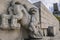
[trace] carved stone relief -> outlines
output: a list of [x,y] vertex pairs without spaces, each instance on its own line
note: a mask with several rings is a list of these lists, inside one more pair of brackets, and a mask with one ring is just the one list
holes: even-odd
[[30,9],[31,16],[30,27],[29,25],[30,33],[30,37],[33,38],[40,38],[41,34],[40,34],[38,29],[39,29],[40,26],[38,26],[39,24],[39,10],[38,9],[33,7],[33,8]]
[[0,20],[1,18],[0,22],[1,20],[0,24],[0,28],[3,29],[9,29],[7,30],[12,29],[20,29],[20,27],[25,27],[23,28],[28,29],[29,33],[28,32],[29,35],[28,36],[32,38],[40,38],[41,34],[40,36],[39,26],[40,28],[39,19],[39,12],[38,8],[33,7],[29,9],[31,10],[27,11],[26,6],[24,7],[21,3],[17,2],[12,2],[12,0],[7,10],[7,13],[5,13],[1,14]]

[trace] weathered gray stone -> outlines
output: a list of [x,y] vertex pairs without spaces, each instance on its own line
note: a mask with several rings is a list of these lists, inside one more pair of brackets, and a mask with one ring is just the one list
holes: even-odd
[[0,28],[7,29],[9,29],[9,22],[8,24],[9,15],[5,14],[2,14],[2,25],[1,23]]
[[[11,1],[7,1],[9,3],[3,5],[3,9],[1,13],[1,16],[2,16],[2,22],[0,27],[0,29],[2,29],[2,30],[0,30],[1,33],[0,33],[1,35],[0,35],[1,40],[24,40],[24,39],[28,39],[29,38],[29,35],[34,35],[32,37],[34,37],[34,38],[40,38],[40,33],[39,33],[39,30],[38,30],[39,28],[38,27],[40,27],[40,24],[39,24],[39,11],[38,11],[38,8],[31,4],[27,0],[24,0],[24,2],[23,3],[18,2],[21,1],[21,0],[18,1],[12,0]],[[27,4],[29,4],[32,5],[31,7],[27,6],[25,3],[27,2]],[[32,13],[29,13],[30,10],[28,9],[33,8],[31,9]],[[32,30],[30,29],[31,26]],[[21,28],[23,28],[22,30]],[[33,33],[31,33],[32,31]],[[31,34],[29,34],[30,32]],[[6,2],[3,2],[6,3]],[[6,6],[4,7],[4,6]],[[7,7],[5,8],[5,7]],[[6,10],[4,11],[4,10]],[[13,29],[15,29],[13,30]],[[25,29],[23,30],[23,29]],[[27,30],[27,29],[29,29]],[[25,1],[26,1],[26,2]],[[24,3],[24,4],[23,4]],[[25,5],[25,6],[24,6]],[[30,25],[29,25],[30,24]],[[38,25],[39,25],[39,26]]]
[[40,35],[38,28],[39,29],[38,27],[41,27],[36,25],[39,25],[39,13],[38,9],[33,7],[33,8],[30,9],[31,16],[30,27],[29,25],[30,33],[30,37],[33,38],[40,38],[41,37],[41,33]]
[[[0,12],[1,14],[0,15],[1,15],[2,23],[0,24],[0,38],[1,40],[25,40],[25,39],[29,39],[29,40],[45,40],[46,39],[46,40],[49,40],[50,39],[44,38],[42,39],[41,30],[40,29],[42,29],[42,34],[43,34],[43,31],[46,31],[46,29],[48,28],[48,26],[54,26],[54,31],[57,31],[57,30],[55,30],[56,27],[58,27],[58,25],[59,23],[58,22],[57,19],[48,10],[46,10],[45,6],[42,3],[41,6],[39,5],[39,7],[38,8],[35,6],[31,4],[27,0],[13,0],[14,1],[10,0],[9,2],[8,0],[4,1],[4,0],[1,0],[1,2],[0,2],[1,4],[0,4],[1,7],[0,9],[2,9],[2,10],[0,10]],[[44,32],[45,33],[45,37],[48,34],[46,32]],[[1,3],[2,1],[4,1],[3,3]],[[42,22],[40,23],[40,21]],[[3,4],[5,4],[3,5]],[[41,14],[39,15],[39,14]],[[42,16],[40,17],[40,16]],[[53,17],[51,18],[51,17]],[[52,19],[50,20],[50,19]],[[1,30],[1,29],[3,29]],[[1,5],[2,5],[2,6]],[[40,13],[39,13],[40,12]],[[40,19],[39,18],[40,18]],[[50,37],[49,37],[50,38]]]

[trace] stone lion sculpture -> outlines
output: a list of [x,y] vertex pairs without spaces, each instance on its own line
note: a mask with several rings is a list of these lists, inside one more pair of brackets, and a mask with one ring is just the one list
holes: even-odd
[[[34,7],[30,8],[29,13],[26,9],[21,3],[17,2],[13,3],[13,1],[8,8],[7,12],[8,10],[8,13],[6,14],[2,14],[2,24],[0,28],[7,29],[20,29],[20,27],[24,27],[24,28],[29,30],[29,37],[34,38],[39,38],[41,36],[38,29],[39,29],[40,26],[39,21],[39,12],[38,8]],[[38,27],[38,25],[39,25],[39,26]]]
[[[39,27],[40,27],[40,24],[39,24],[39,11],[38,8],[35,7],[30,8],[29,12],[26,10],[26,8],[21,4],[19,2],[15,2],[14,10],[15,14],[17,14],[17,15],[15,15],[16,17],[15,18],[18,17],[17,21],[19,20],[19,22],[18,23],[20,23],[21,27],[24,27],[24,28],[29,30],[29,35],[30,35],[30,37],[32,37],[32,38],[40,38],[41,37],[41,33],[40,34]],[[17,25],[13,22],[13,25]],[[12,26],[12,28],[15,28]],[[14,15],[13,16],[14,17]],[[14,21],[14,20],[13,20]],[[17,22],[16,22],[17,23]],[[18,25],[18,24],[17,24]]]

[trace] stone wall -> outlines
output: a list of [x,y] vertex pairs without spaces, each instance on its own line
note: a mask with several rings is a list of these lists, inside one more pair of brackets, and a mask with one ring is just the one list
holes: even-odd
[[56,34],[59,30],[59,22],[55,16],[54,17],[53,13],[51,13],[42,3],[41,6],[41,20],[42,26],[40,27],[45,28],[49,28],[47,27],[52,26],[54,31],[55,36]]
[[[41,23],[41,27],[43,32],[42,31],[43,35],[45,33],[46,36],[47,34],[47,28],[50,27],[48,26],[53,27],[53,32],[55,36],[59,30],[59,22],[55,16],[54,17],[53,13],[50,12],[45,6],[42,2],[37,2],[33,4],[35,5],[39,8],[40,12]],[[46,30],[46,31],[45,32],[45,30]]]

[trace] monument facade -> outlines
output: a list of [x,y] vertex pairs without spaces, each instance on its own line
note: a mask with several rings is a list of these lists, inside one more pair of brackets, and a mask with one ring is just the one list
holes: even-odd
[[[48,26],[53,26],[55,28],[55,27],[58,27],[58,25],[59,23],[58,23],[58,20],[52,14],[51,15],[49,11],[46,11],[47,8],[45,9],[45,7],[43,6],[43,4],[41,4],[41,12],[39,8],[40,7],[39,4],[37,8],[35,5],[32,4],[26,0],[7,0],[5,1],[5,0],[0,0],[0,5],[1,7],[0,7],[0,40],[42,40],[43,37],[42,36],[43,36],[43,33],[42,33],[44,31],[44,33],[47,33],[45,32],[47,28],[48,28]],[[46,21],[46,19],[49,19],[50,18],[51,20],[48,20]],[[46,13],[42,13],[42,11],[46,12]],[[46,17],[46,15],[45,14],[50,15]],[[45,17],[46,19],[42,18]],[[42,29],[45,29],[45,30],[42,30]],[[50,18],[52,16],[52,18]],[[53,22],[52,20],[54,20]],[[54,24],[56,22],[56,24]],[[43,16],[41,17],[41,16]],[[44,9],[45,9],[45,10]],[[48,18],[47,17],[48,17]],[[43,20],[44,19],[44,20]],[[46,35],[46,34],[45,34]]]

